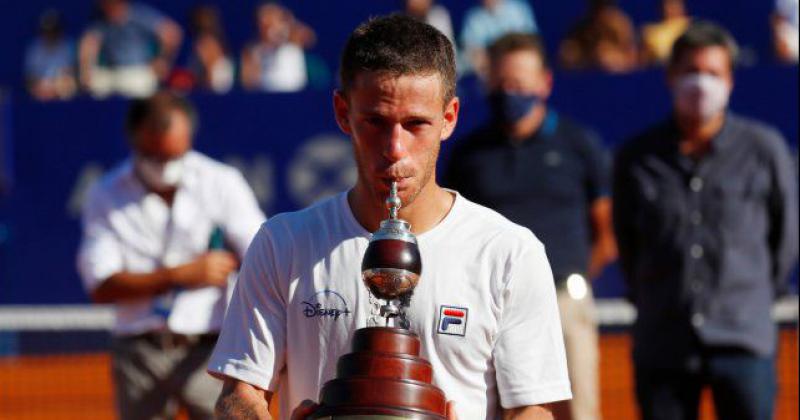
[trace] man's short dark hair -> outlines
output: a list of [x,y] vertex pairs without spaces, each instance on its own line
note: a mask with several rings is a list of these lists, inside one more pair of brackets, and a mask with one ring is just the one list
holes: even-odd
[[385,73],[396,76],[407,75],[427,75],[438,74],[441,78],[446,105],[455,95],[456,78],[455,59],[452,43],[441,32],[429,25],[407,16],[398,14],[374,18],[358,26],[349,37],[342,53],[340,63],[340,77],[341,89],[345,95],[350,90],[356,78],[360,73],[369,72]]
[[502,58],[509,54],[521,51],[530,51],[534,53],[539,57],[544,68],[550,69],[549,63],[542,38],[536,34],[513,32],[502,36],[491,44],[488,49],[489,62],[494,65]]
[[721,26],[715,23],[708,21],[699,20],[692,22],[686,30],[673,44],[669,62],[669,67],[675,66],[685,54],[693,50],[710,47],[722,47],[728,52],[731,68],[734,67],[737,61],[739,49],[735,40],[731,34]]
[[126,130],[132,138],[140,128],[147,124],[164,124],[164,129],[168,128],[168,117],[170,112],[174,110],[182,111],[189,119],[193,131],[196,126],[197,119],[195,109],[189,101],[183,97],[171,91],[160,91],[147,98],[133,100],[128,111],[126,121]]

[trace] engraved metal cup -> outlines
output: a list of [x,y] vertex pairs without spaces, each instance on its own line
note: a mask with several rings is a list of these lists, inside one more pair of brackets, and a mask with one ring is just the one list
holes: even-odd
[[418,283],[422,270],[422,262],[416,238],[411,231],[409,223],[396,217],[401,204],[394,183],[386,204],[390,211],[390,218],[382,221],[378,230],[373,234],[362,261],[362,280],[375,297],[386,300],[388,304],[381,306],[381,316],[387,317],[387,325],[394,326],[394,317],[400,317],[402,327],[404,319],[402,307],[407,305],[414,289]]

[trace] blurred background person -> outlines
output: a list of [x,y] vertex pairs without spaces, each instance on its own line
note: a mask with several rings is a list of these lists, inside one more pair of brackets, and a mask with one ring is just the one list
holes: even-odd
[[614,189],[614,223],[619,246],[621,267],[638,315],[633,327],[633,352],[638,403],[643,419],[697,419],[702,388],[710,386],[718,419],[771,419],[776,392],[775,363],[777,331],[771,314],[774,300],[786,291],[788,277],[798,258],[798,213],[796,172],[788,146],[778,131],[762,123],[736,115],[728,110],[737,47],[729,32],[710,22],[696,22],[675,42],[667,69],[669,86],[673,96],[673,115],[622,146],[615,162]]
[[463,22],[460,38],[463,51],[460,60],[461,68],[459,73],[476,72],[482,79],[487,75],[487,64],[486,48],[493,42],[503,35],[510,32],[537,33],[538,29],[533,11],[528,2],[524,0],[480,0],[480,4],[474,6],[467,10]]
[[690,23],[690,19],[687,13],[684,0],[661,0],[661,10],[662,18],[660,21],[643,25],[641,32],[641,51],[640,60],[644,65],[657,63],[661,64],[666,63],[669,57],[673,43],[686,29]]
[[219,94],[229,92],[235,81],[235,66],[230,56],[222,23],[217,8],[211,5],[200,5],[193,10],[190,21],[193,35],[192,52],[189,60],[188,69],[192,76],[193,87],[214,92]]
[[781,61],[789,63],[797,63],[800,39],[799,22],[799,0],[776,0],[775,5],[775,10],[771,18],[771,22],[773,35],[773,45],[777,58]]
[[171,69],[175,55],[181,43],[182,31],[175,22],[150,6],[125,0],[97,0],[100,18],[89,27],[81,39],[79,48],[80,79],[82,84],[93,96],[104,97],[113,94],[135,97],[143,97],[155,93],[160,81],[167,77]]
[[54,9],[48,9],[39,16],[38,27],[38,35],[28,47],[25,54],[24,71],[29,93],[36,99],[45,101],[59,99],[67,99],[73,96],[77,89],[76,70],[76,53],[74,43],[64,35],[64,25],[61,13]]
[[312,46],[316,41],[316,35],[312,29],[296,19],[288,9],[275,2],[266,2],[258,6],[256,12],[257,39],[245,48],[242,53],[241,74],[243,88],[250,90],[258,90],[270,92],[293,92],[303,90],[308,82],[307,70],[304,50]]
[[471,200],[496,210],[514,222],[529,228],[544,244],[555,278],[573,396],[571,402],[557,404],[553,412],[558,419],[600,419],[599,395],[597,323],[590,280],[600,274],[604,267],[616,258],[616,247],[612,233],[608,154],[597,135],[549,107],[546,102],[552,91],[553,77],[541,38],[533,34],[509,33],[489,47],[489,101],[493,116],[489,122],[460,141],[451,158],[444,185],[458,191]]
[[443,5],[435,4],[434,0],[404,0],[404,12],[409,15],[427,23],[440,31],[450,40],[454,47],[456,44],[450,15],[447,9]]
[[637,47],[635,30],[631,20],[628,16],[617,4],[616,0],[588,0],[588,11],[569,32],[559,47],[559,64],[564,68],[570,70],[599,70],[612,73],[622,73],[629,72],[635,69],[637,65]]
[[179,402],[192,419],[212,419],[214,401],[221,391],[221,382],[205,374],[206,364],[218,336],[230,286],[228,276],[236,270],[254,234],[265,219],[249,186],[237,170],[192,150],[195,111],[187,101],[171,93],[161,92],[150,98],[135,101],[130,108],[127,121],[132,157],[113,169],[91,188],[83,212],[83,236],[78,255],[78,267],[86,289],[94,302],[114,304],[116,311],[116,323],[113,329],[112,362],[118,412],[122,419],[173,418]]

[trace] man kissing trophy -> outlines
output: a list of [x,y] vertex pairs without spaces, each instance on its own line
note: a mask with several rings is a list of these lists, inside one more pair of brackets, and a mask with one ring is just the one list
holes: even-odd
[[387,302],[380,309],[380,315],[386,319],[386,326],[361,328],[354,333],[352,352],[341,357],[337,365],[337,377],[324,385],[320,393],[320,406],[310,418],[339,419],[367,416],[380,419],[403,418],[433,420],[445,419],[446,399],[444,393],[432,383],[432,365],[419,356],[420,341],[416,334],[409,330],[404,311],[422,272],[422,262],[416,238],[410,229],[410,224],[397,216],[402,203],[397,194],[397,185],[393,182],[386,204],[389,211],[389,218],[382,221],[378,230],[374,232],[362,261],[362,279],[373,295]]

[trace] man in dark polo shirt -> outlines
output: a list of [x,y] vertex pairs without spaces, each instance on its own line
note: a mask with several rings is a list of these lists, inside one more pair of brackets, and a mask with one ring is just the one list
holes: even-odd
[[573,395],[569,406],[556,407],[556,418],[599,419],[597,330],[591,286],[587,280],[596,276],[616,255],[611,223],[607,156],[597,136],[547,107],[546,102],[552,88],[552,75],[539,36],[526,34],[509,34],[496,41],[489,49],[490,66],[488,79],[492,117],[488,124],[459,141],[453,153],[443,184],[457,190],[466,197],[496,210],[511,220],[532,230],[544,244],[556,281]]
[[781,135],[770,126],[735,115],[726,109],[732,87],[736,45],[726,30],[707,22],[694,22],[674,44],[667,71],[673,98],[673,113],[669,118],[630,141],[619,150],[614,170],[614,220],[622,267],[629,286],[629,294],[639,313],[633,330],[637,396],[643,419],[697,419],[699,397],[703,386],[711,386],[719,419],[771,419],[776,387],[774,368],[776,328],[771,318],[772,301],[779,295],[798,255],[798,217],[796,176],[790,153]]

